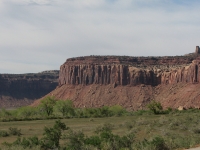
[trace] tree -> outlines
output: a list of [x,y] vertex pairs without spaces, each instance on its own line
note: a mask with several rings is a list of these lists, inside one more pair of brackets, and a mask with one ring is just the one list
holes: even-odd
[[67,150],[79,150],[83,149],[85,138],[85,136],[82,131],[77,131],[69,130],[69,132],[67,136],[68,141],[69,141],[67,145]]
[[125,112],[126,114],[126,111],[122,106],[118,105],[113,105],[115,106],[111,106],[109,109],[109,112],[110,110],[112,114],[118,116],[122,116]]
[[156,102],[155,100],[151,101],[147,106],[151,111],[153,111],[154,114],[160,114],[162,112],[163,108],[160,102]]
[[26,107],[21,107],[18,109],[17,110],[17,116],[24,117],[30,117],[36,114],[37,113],[37,109],[34,107],[28,106],[24,106]]
[[59,142],[61,138],[62,134],[62,131],[68,129],[65,124],[60,121],[61,120],[57,120],[57,122],[56,120],[54,126],[49,128],[47,127],[44,128],[44,134],[43,132],[44,137],[41,140],[41,148],[44,149],[52,149],[59,148],[60,146]]
[[55,98],[53,97],[46,97],[41,101],[41,105],[40,105],[42,109],[46,112],[46,113],[49,117],[53,112],[53,108],[56,102]]
[[60,100],[56,101],[55,109],[62,113],[63,116],[69,115],[74,116],[75,113],[74,110],[73,102],[71,100],[67,100],[63,101],[64,100]]
[[4,117],[11,116],[11,113],[4,108],[2,108],[0,112],[0,115]]

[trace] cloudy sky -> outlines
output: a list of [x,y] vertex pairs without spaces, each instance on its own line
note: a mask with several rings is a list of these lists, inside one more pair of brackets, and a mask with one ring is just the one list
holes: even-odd
[[195,51],[196,45],[200,45],[200,0],[0,0],[0,73],[21,73],[38,72],[46,70],[58,70],[61,64],[65,62],[67,58],[88,55],[118,55],[141,56],[155,56],[182,55]]

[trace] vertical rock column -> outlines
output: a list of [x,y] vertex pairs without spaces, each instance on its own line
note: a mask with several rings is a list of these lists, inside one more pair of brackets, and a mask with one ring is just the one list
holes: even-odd
[[180,69],[176,69],[172,70],[169,72],[163,72],[161,76],[161,83],[164,84],[171,84],[180,82],[195,83],[199,82],[200,80],[200,71],[199,66],[200,68],[199,61],[195,60],[188,66],[183,67]]
[[66,65],[66,64],[61,66],[59,78],[59,85],[68,84],[85,84],[83,85],[91,84],[112,84],[116,83],[118,85],[126,85],[130,83],[130,78],[128,66],[122,65],[78,65],[72,66],[74,65]]

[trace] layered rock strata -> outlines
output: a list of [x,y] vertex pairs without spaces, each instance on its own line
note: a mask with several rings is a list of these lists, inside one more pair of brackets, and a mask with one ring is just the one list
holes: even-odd
[[59,85],[71,84],[74,85],[82,84],[84,85],[97,84],[101,84],[105,85],[112,84],[113,86],[122,85],[128,85],[135,86],[141,84],[150,85],[155,86],[161,84],[168,84],[182,82],[189,82],[194,83],[200,81],[199,66],[199,58],[194,60],[194,57],[188,57],[184,56],[176,57],[130,57],[122,56],[124,57],[114,56],[90,56],[86,57],[81,57],[68,59],[60,68],[59,81]]
[[[90,56],[66,59],[68,60],[60,67],[59,80],[59,86],[48,95],[50,96],[54,96],[59,99],[71,99],[76,107],[96,107],[116,105],[121,105],[126,108],[131,110],[146,109],[146,105],[152,100],[160,101],[164,108],[170,107],[177,108],[180,106],[188,108],[193,107],[200,108],[200,84],[198,84],[200,80],[200,69],[199,46],[196,54],[190,54],[186,56],[166,57],[138,57],[116,56]],[[39,100],[34,103],[34,105],[38,105]]]
[[30,104],[35,100],[42,97],[50,92],[55,89],[58,85],[58,77],[59,71],[54,70],[56,71],[46,71],[39,73],[19,74],[0,74],[0,108],[5,107],[16,107]]

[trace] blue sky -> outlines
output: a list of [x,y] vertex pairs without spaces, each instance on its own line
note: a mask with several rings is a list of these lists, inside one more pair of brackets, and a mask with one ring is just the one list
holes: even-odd
[[64,63],[67,58],[88,55],[118,55],[141,56],[158,56],[181,55],[194,52],[196,45],[200,45],[200,8],[200,1],[196,0],[107,0],[0,0],[0,52],[0,73],[20,73],[39,72],[45,70],[50,70],[59,69],[60,65]]

